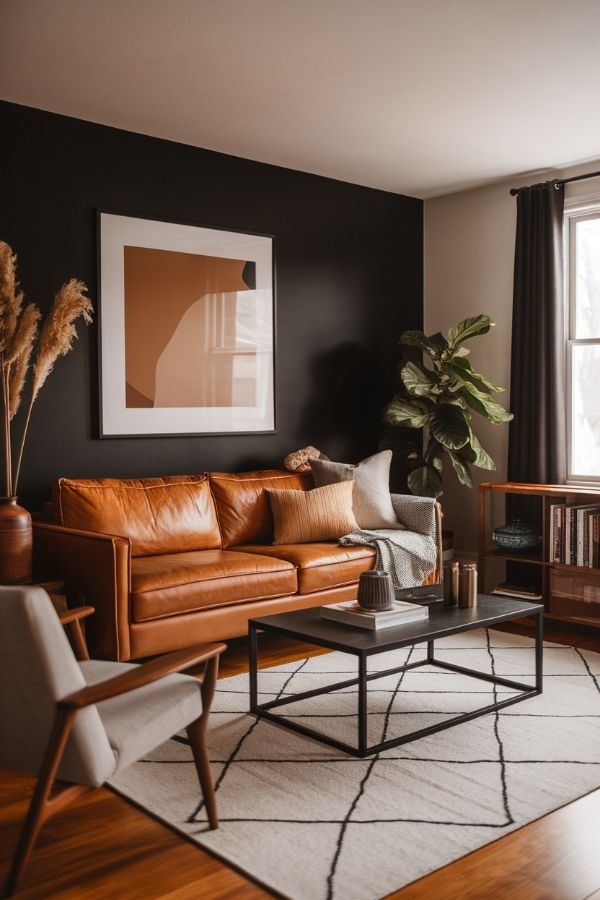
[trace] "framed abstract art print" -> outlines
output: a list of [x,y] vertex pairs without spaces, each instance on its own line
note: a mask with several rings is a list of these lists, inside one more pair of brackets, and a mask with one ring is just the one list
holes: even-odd
[[274,286],[273,237],[134,217],[101,211],[98,215],[100,264],[100,400],[102,437],[249,433],[274,431]]

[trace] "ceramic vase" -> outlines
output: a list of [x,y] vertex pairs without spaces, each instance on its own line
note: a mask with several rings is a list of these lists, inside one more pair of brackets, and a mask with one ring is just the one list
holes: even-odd
[[392,608],[395,597],[391,576],[386,571],[380,570],[371,570],[361,574],[359,580],[358,593],[357,597],[359,605],[372,611],[384,611]]
[[0,584],[9,585],[27,583],[31,581],[32,573],[32,522],[30,512],[18,505],[16,497],[0,497]]

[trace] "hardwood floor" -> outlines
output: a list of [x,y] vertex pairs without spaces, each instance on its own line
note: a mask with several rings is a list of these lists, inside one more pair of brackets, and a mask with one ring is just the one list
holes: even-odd
[[[228,898],[247,900],[272,896],[267,892],[108,790],[99,788],[47,823],[35,848],[18,896],[24,898],[113,898],[153,900],[157,898],[224,900]],[[493,900],[600,900],[600,854],[597,847],[600,830],[600,789],[390,895],[395,900]],[[0,769],[0,885],[4,878],[33,785],[32,777]],[[307,655],[306,645],[266,638],[261,648],[261,664],[268,667]],[[600,632],[553,627],[547,623],[545,639],[600,651]],[[221,666],[222,677],[246,670],[246,642],[242,640],[231,642]],[[514,624],[508,630],[526,633],[529,626]]]

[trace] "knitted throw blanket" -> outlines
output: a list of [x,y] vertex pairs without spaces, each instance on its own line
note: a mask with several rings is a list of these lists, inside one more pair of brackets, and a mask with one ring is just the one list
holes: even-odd
[[421,584],[424,579],[435,567],[437,561],[435,500],[409,495],[392,495],[392,501],[399,524],[399,529],[363,530],[350,533],[340,538],[338,542],[345,545],[358,544],[374,546],[376,550],[376,568],[389,572],[395,589],[413,587]]

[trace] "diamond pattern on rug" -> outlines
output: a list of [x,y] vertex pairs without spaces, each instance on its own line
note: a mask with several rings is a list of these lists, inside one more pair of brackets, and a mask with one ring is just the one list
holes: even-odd
[[[187,738],[179,735],[113,780],[115,789],[261,883],[295,900],[375,900],[600,785],[600,654],[555,644],[545,644],[543,695],[362,760],[248,714],[248,675],[237,676],[219,681],[210,725],[209,746],[221,822],[219,831],[209,832]],[[388,739],[463,712],[471,711],[513,691],[459,674],[426,667],[369,682],[369,740]],[[436,641],[436,657],[531,684],[534,667],[533,641],[526,637],[481,629]],[[267,700],[339,681],[356,674],[356,661],[347,654],[331,653],[259,672],[260,699]],[[351,687],[278,708],[279,712],[343,740],[356,743],[356,689]],[[426,657],[424,645],[370,658],[369,671],[381,671]]]

